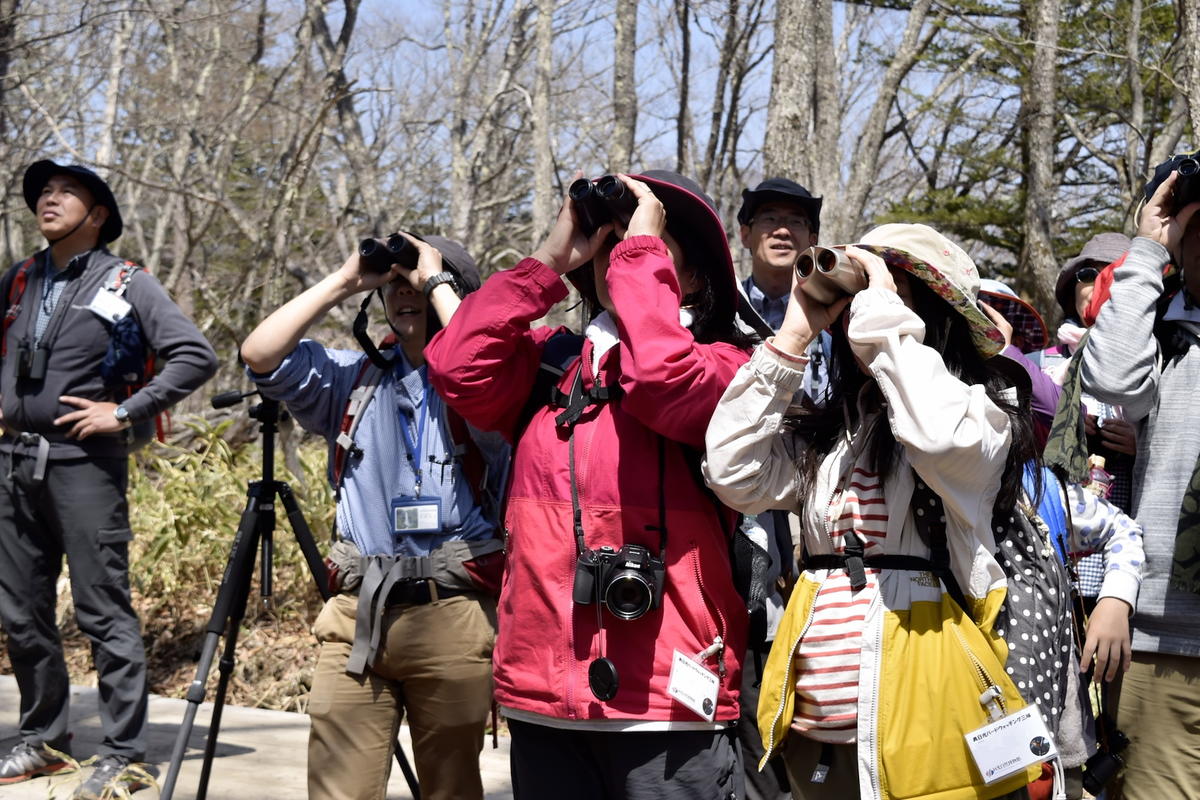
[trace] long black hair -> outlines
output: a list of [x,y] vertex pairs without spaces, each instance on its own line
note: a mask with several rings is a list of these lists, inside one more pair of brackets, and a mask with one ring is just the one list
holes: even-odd
[[724,342],[745,350],[753,348],[759,341],[757,334],[745,332],[738,323],[737,312],[737,284],[729,285],[728,279],[719,268],[713,269],[710,264],[711,258],[693,238],[673,230],[668,225],[668,232],[679,244],[683,252],[686,270],[693,271],[699,280],[699,288],[683,298],[683,304],[692,310],[693,320],[689,328],[697,342],[701,344]]
[[[950,374],[969,385],[983,385],[989,399],[1005,412],[1010,422],[1011,440],[995,508],[1003,510],[1013,508],[1020,497],[1024,465],[1031,460],[1040,466],[1040,451],[1036,443],[1028,394],[1018,391],[1016,400],[1011,397],[1009,371],[997,360],[1003,356],[986,359],[975,348],[967,320],[921,281],[910,275],[908,281],[914,310],[926,323],[923,344],[938,351]],[[798,458],[801,488],[814,485],[819,467],[839,439],[858,424],[859,396],[865,395],[867,409],[878,408],[882,398],[879,388],[859,368],[840,319],[831,327],[832,347],[826,404],[814,414],[789,418],[788,423],[808,444]],[[864,434],[872,471],[884,476],[890,473],[897,451],[897,443],[885,414],[878,414]],[[807,492],[802,488],[801,507],[808,502]]]

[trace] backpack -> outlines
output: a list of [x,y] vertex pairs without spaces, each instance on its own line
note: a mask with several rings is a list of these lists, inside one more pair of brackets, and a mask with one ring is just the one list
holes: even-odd
[[[122,317],[104,321],[110,335],[109,346],[98,369],[105,386],[118,403],[130,397],[144,386],[154,376],[156,354],[148,348],[142,330],[133,313],[127,312]],[[7,309],[0,326],[0,359],[7,355],[7,331],[20,314],[23,296],[27,286],[29,270],[36,264],[36,256],[32,256],[18,266],[8,287],[6,299]],[[157,414],[152,423],[148,420],[134,425],[129,431],[128,443],[131,450],[139,449],[155,437],[162,443],[170,426],[170,410]],[[135,273],[145,268],[131,261],[126,260],[112,267],[100,285],[121,301]]]

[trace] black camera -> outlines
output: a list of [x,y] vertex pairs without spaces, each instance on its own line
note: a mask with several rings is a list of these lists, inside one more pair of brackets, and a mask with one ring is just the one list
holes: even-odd
[[580,223],[585,233],[589,236],[606,223],[617,221],[626,223],[637,206],[637,201],[631,192],[619,178],[613,175],[607,175],[594,182],[586,178],[578,179],[569,186],[568,194],[576,209]]
[[573,591],[574,602],[583,605],[599,602],[618,618],[634,621],[660,606],[665,576],[665,567],[662,559],[652,555],[648,549],[640,545],[626,544],[618,551],[606,546],[596,550],[587,549],[578,554]]
[[411,270],[417,266],[419,254],[416,248],[406,239],[398,233],[393,233],[385,239],[365,238],[359,244],[360,263],[365,270],[379,274],[387,273],[393,264],[398,264]]
[[35,345],[27,338],[21,338],[18,343],[17,366],[16,375],[18,379],[34,381],[42,381],[45,377],[49,353],[49,349],[39,344]]
[[1107,714],[1097,720],[1098,733],[1105,732],[1101,749],[1088,758],[1083,767],[1082,786],[1089,794],[1098,796],[1124,764],[1120,754],[1127,748],[1130,742],[1126,735],[1118,729]]

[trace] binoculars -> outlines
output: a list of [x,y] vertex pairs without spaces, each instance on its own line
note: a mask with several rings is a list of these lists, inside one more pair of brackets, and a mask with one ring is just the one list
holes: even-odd
[[613,175],[606,175],[595,181],[585,178],[574,181],[569,188],[568,194],[576,210],[582,228],[589,237],[604,224],[616,221],[627,222],[638,204],[632,193],[619,178]]
[[864,271],[847,257],[843,250],[819,246],[813,246],[804,251],[797,260],[795,267],[803,291],[815,300],[825,304],[833,302],[843,295],[856,293],[867,287],[867,277]]
[[359,245],[360,265],[367,271],[379,274],[387,273],[394,263],[413,270],[417,265],[419,254],[416,248],[406,239],[398,233],[392,233],[386,239],[364,238]]
[[1189,204],[1200,201],[1200,161],[1191,157],[1185,157],[1178,162],[1176,169],[1178,176],[1173,192],[1173,215],[1177,213]]

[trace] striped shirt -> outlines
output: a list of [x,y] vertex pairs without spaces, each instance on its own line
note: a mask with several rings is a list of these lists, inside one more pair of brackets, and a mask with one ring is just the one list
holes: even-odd
[[[842,570],[832,570],[814,598],[812,621],[796,649],[796,703],[792,729],[818,741],[843,744],[853,743],[856,738],[861,640],[867,608],[878,593],[878,570],[867,569],[867,585],[856,592],[851,589],[849,576]],[[865,555],[880,554],[882,541],[886,534],[888,516],[881,476],[856,466],[844,487],[832,498],[826,517],[834,553],[845,553],[846,533],[853,531],[863,543]]]

